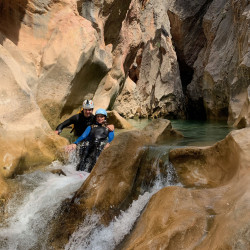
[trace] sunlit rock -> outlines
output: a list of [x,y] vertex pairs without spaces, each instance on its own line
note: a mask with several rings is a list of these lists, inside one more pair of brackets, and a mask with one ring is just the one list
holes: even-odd
[[108,123],[110,124],[112,124],[116,127],[114,128],[125,129],[131,129],[132,127],[132,125],[125,119],[119,115],[117,111],[113,110],[114,111],[108,112]]
[[6,177],[11,176],[16,173],[20,173],[29,168],[49,163],[57,157],[57,153],[62,150],[62,146],[66,144],[67,140],[53,134],[48,123],[44,118],[27,83],[27,78],[23,75],[21,67],[6,49],[0,45],[0,66],[1,68],[0,75],[2,83],[0,86],[0,93],[1,97],[0,104],[0,145],[1,151],[0,156],[0,174]]
[[193,189],[188,189],[181,187],[167,187],[161,190],[152,197],[146,207],[129,236],[120,244],[119,249],[212,249],[247,249],[249,245],[250,211],[250,206],[249,202],[250,194],[250,177],[249,173],[250,167],[250,128],[237,131],[232,131],[225,139],[211,147],[203,148],[194,148],[178,149],[171,151],[170,158],[177,170],[181,181],[184,185],[191,185]]
[[[183,95],[176,54],[173,47],[171,40],[169,21],[167,14],[167,10],[169,3],[163,3],[159,1],[154,1],[154,5],[147,2],[142,3],[142,9],[141,13],[137,15],[141,23],[141,27],[138,31],[133,27],[123,25],[124,30],[133,28],[135,33],[140,32],[142,43],[136,49],[136,47],[128,54],[125,62],[132,62],[129,66],[128,74],[130,79],[126,81],[134,81],[135,85],[133,89],[128,87],[129,82],[125,82],[124,89],[117,98],[114,104],[114,109],[127,117],[135,117],[133,116],[146,117],[150,116],[155,117],[165,116],[163,117],[183,117]],[[132,33],[129,30],[125,35]],[[128,43],[128,39],[123,40]]]
[[59,120],[69,116],[74,111],[78,110],[85,98],[93,98],[95,92],[101,80],[111,68],[112,64],[111,48],[105,45],[98,37],[96,30],[92,27],[90,22],[79,15],[76,0],[44,1],[31,0],[15,1],[10,2],[5,0],[1,4],[1,14],[0,29],[0,39],[1,43],[9,52],[20,66],[22,70],[22,75],[27,78],[27,84],[31,89],[37,102],[49,124],[54,128],[58,124]]
[[[68,235],[71,235],[77,227],[84,219],[86,215],[96,213],[101,214],[101,221],[105,224],[111,221],[114,216],[118,215],[121,209],[126,209],[131,201],[131,197],[136,198],[137,185],[140,185],[141,181],[136,181],[140,178],[143,179],[152,180],[155,178],[157,169],[153,169],[147,165],[140,166],[140,159],[143,154],[145,145],[151,144],[155,143],[162,133],[172,129],[170,121],[166,120],[155,120],[148,126],[144,130],[140,131],[135,130],[122,133],[115,138],[110,147],[103,151],[98,160],[89,177],[75,195],[71,201],[66,201],[61,214],[55,222],[53,232],[51,236],[54,246],[63,246],[68,241]],[[60,230],[62,224],[67,225],[63,231]],[[149,174],[151,168],[151,174]]]
[[193,249],[197,244],[205,233],[207,228],[206,213],[206,209],[194,199],[192,191],[179,187],[167,187],[156,193],[150,200],[135,227],[122,245],[121,249],[143,249],[147,250],[154,249]]

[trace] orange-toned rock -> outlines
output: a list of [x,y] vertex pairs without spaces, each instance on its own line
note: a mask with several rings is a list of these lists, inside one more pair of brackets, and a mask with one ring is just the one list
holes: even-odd
[[[2,176],[0,174],[0,199],[3,199],[7,197],[8,195],[8,190],[9,192],[8,187],[8,186]],[[1,205],[5,205],[4,204],[0,204],[0,206],[1,208]],[[5,203],[4,201],[3,203]]]
[[[118,135],[107,149],[103,151],[91,173],[88,178],[77,192],[71,201],[66,201],[63,210],[61,214],[54,223],[54,228],[51,237],[54,246],[61,247],[68,241],[68,236],[72,234],[77,227],[84,219],[87,214],[100,213],[104,224],[109,223],[115,215],[119,214],[120,209],[126,209],[131,201],[131,197],[135,198],[139,195],[132,191],[138,189],[136,185],[140,185],[141,181],[136,180],[140,178],[149,180],[155,178],[155,173],[156,169],[151,169],[151,166],[140,166],[140,157],[143,152],[143,146],[150,144],[155,143],[159,136],[168,129],[172,128],[169,120],[155,120],[147,127],[141,131],[134,130],[122,133]],[[67,225],[63,233],[60,229],[62,225]],[[140,176],[136,175],[140,172]],[[151,171],[150,176],[148,173]]]
[[113,110],[113,111],[108,112],[108,123],[110,124],[114,124],[115,128],[122,129],[131,129],[132,127],[132,125],[125,119],[119,115],[117,111]]
[[[249,249],[250,207],[250,177],[249,173],[250,169],[250,128],[231,132],[225,139],[211,147],[205,148],[194,148],[178,149],[171,151],[170,157],[180,176],[181,181],[185,184],[191,184],[194,188],[188,189],[181,187],[168,187],[161,190],[152,197],[131,233],[120,246],[120,249],[132,249],[136,250],[143,249],[197,249],[201,250],[212,249]],[[201,188],[201,185],[205,185],[212,188]]]
[[169,187],[161,190],[151,198],[145,210],[140,218],[131,234],[122,245],[121,249],[125,249],[129,250],[134,249],[139,250],[146,249],[144,250],[157,249],[194,249],[200,240],[206,232],[207,227],[206,210],[201,204],[197,203],[193,196],[193,191],[179,187]]
[[0,93],[1,97],[0,104],[0,157],[0,175],[7,177],[9,177],[18,172],[21,172],[33,166],[48,164],[57,157],[57,153],[61,150],[63,145],[67,144],[67,140],[53,134],[48,123],[44,118],[39,108],[36,103],[32,91],[28,85],[26,76],[24,75],[20,66],[8,51],[4,47],[0,45],[0,68],[1,66],[0,76],[2,83],[0,86]]

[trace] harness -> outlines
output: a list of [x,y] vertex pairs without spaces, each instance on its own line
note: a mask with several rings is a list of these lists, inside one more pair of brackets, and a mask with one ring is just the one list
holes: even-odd
[[101,124],[103,125],[91,125],[91,131],[89,137],[90,135],[90,137],[93,141],[97,140],[99,141],[103,141],[107,139],[109,134],[109,131],[105,124]]

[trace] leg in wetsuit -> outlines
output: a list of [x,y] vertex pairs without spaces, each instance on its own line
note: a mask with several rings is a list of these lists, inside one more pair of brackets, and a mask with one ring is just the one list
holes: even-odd
[[80,147],[79,152],[80,161],[78,165],[77,166],[77,170],[84,171],[84,170],[90,173],[94,166],[98,158],[106,143],[102,140],[94,139],[96,140],[86,143],[85,143]]
[[80,146],[77,152],[77,153],[79,157],[80,161],[77,166],[76,169],[78,171],[83,171],[85,167],[85,165],[84,158],[85,160],[87,156],[90,148],[90,144],[89,141],[83,141],[83,142]]

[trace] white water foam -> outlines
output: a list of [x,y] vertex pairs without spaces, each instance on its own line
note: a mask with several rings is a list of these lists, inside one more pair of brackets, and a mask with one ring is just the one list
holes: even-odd
[[[22,175],[21,181],[22,185],[26,186],[26,191],[28,186],[29,191],[17,208],[13,208],[17,204],[14,202],[10,203],[8,212],[15,212],[13,216],[8,219],[5,223],[4,227],[0,227],[0,249],[8,250],[23,249],[29,249],[33,248],[38,249],[46,249],[46,242],[48,234],[48,230],[46,228],[57,210],[60,206],[62,201],[68,198],[71,198],[73,194],[82,184],[89,174],[85,172],[81,172],[75,171],[75,164],[71,164],[62,166],[57,162],[54,162],[49,168],[51,169],[61,167],[61,168],[67,176],[53,174],[49,172],[36,171],[31,174]],[[17,196],[14,200],[18,200]]]
[[107,227],[103,226],[98,226],[98,222],[99,217],[95,214],[93,217],[89,217],[71,237],[69,243],[65,247],[66,250],[110,250],[115,249],[118,244],[123,240],[125,236],[129,234],[141,212],[148,202],[153,195],[158,191],[164,187],[174,185],[181,185],[175,182],[175,173],[174,169],[170,163],[168,170],[168,174],[167,179],[160,178],[156,180],[154,185],[149,192],[146,192],[137,199],[131,205],[126,211],[122,211],[119,217],[115,218]]

